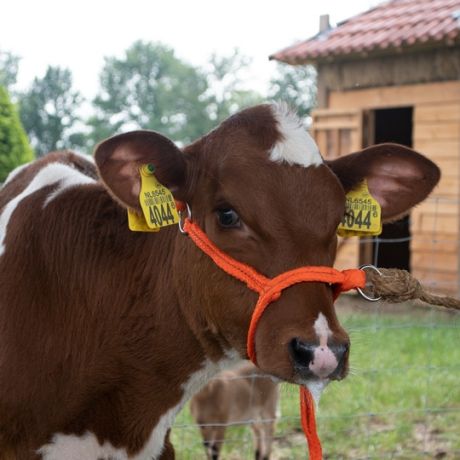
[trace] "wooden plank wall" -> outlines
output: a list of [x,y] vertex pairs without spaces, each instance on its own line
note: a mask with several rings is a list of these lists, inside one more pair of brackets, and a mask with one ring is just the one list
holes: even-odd
[[428,156],[439,165],[442,171],[442,179],[430,198],[411,212],[411,230],[413,237],[411,244],[411,263],[413,273],[426,285],[440,292],[460,294],[460,279],[459,275],[460,261],[459,251],[460,229],[459,207],[460,203],[460,80],[451,82],[433,83],[348,91],[334,91],[329,94],[328,107],[334,111],[347,109],[362,110],[408,106],[414,106],[414,129],[413,134],[414,148]]
[[[312,114],[313,121],[312,128],[312,134],[324,158],[331,160],[358,150],[362,148],[362,114],[361,110],[357,110],[341,109],[337,110],[323,109],[317,109]],[[345,239],[339,238],[337,255],[335,267],[341,270],[356,267],[359,260],[359,242],[358,238],[349,238]]]
[[460,100],[453,102],[422,104],[415,106],[414,115],[414,128],[413,137],[415,149],[425,154],[438,164],[442,172],[441,181],[428,200],[413,211],[411,223],[412,241],[411,247],[412,255],[412,270],[415,276],[426,285],[440,291],[459,294],[459,245],[460,171]]
[[342,92],[338,91],[331,91],[328,99],[328,107],[334,110],[373,109],[420,105],[446,103],[460,100],[460,81],[451,82],[433,83],[380,88],[351,90]]
[[361,148],[361,142],[362,122],[361,111],[357,110],[339,110],[319,109],[312,112],[312,134],[324,158],[330,160],[357,150]]

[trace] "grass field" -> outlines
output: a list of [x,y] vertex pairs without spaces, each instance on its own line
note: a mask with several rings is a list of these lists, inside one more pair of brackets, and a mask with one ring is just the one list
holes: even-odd
[[[345,381],[331,384],[324,392],[321,401],[317,421],[326,459],[384,459],[388,458],[409,459],[460,459],[460,315],[436,310],[415,308],[408,306],[396,310],[382,305],[364,305],[351,297],[344,297],[338,305],[339,316],[352,338],[351,374]],[[308,457],[304,438],[299,426],[298,390],[295,386],[283,385],[281,392],[281,417],[277,423],[276,438],[271,459],[276,460],[304,459]],[[172,437],[178,460],[205,459],[198,428],[194,426],[187,407],[177,418]],[[223,459],[253,459],[251,431],[247,426],[228,428],[223,453]],[[350,309],[351,303],[359,305]]]

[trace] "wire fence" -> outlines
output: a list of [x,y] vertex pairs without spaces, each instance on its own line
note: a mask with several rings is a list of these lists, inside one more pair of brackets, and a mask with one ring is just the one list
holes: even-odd
[[[350,333],[351,341],[350,374],[344,381],[331,383],[323,393],[317,415],[317,422],[325,459],[460,459],[460,317],[458,313],[425,306],[415,302],[398,305],[365,302],[353,295],[344,295],[335,303],[340,322]],[[248,404],[251,417],[232,419],[219,423],[221,437],[215,440],[222,448],[219,458],[235,460],[239,459],[268,458],[276,460],[307,459],[308,452],[300,424],[298,390],[294,385],[280,384],[278,409],[274,417],[262,418],[255,403]],[[187,405],[177,418],[172,433],[177,459],[182,460],[207,459],[201,431],[209,427],[207,423],[198,424]],[[434,273],[444,237],[438,226],[443,205],[454,200],[430,199],[435,211],[432,230],[417,239],[433,257],[432,269]],[[272,425],[275,420],[270,456],[256,456],[257,446],[251,425]],[[393,238],[381,237],[362,239],[359,244],[373,244],[373,263],[379,265],[379,249],[386,244],[403,243],[411,240],[411,235]],[[445,281],[428,276],[429,287],[458,293],[460,286],[457,278]],[[231,395],[230,407],[240,405],[239,395]],[[229,385],[239,376],[223,375]],[[214,400],[208,403],[215,406],[223,405],[222,400]],[[254,373],[250,378],[254,381],[265,377]],[[255,401],[260,395],[253,394],[250,401]],[[214,458],[207,443],[209,458]],[[257,391],[257,385],[252,383],[253,391]]]
[[[325,460],[413,459],[460,459],[460,314],[448,311],[428,308],[417,303],[390,305],[378,302],[370,304],[355,296],[344,295],[335,303],[340,322],[350,333],[352,346],[350,375],[343,382],[333,383],[326,389],[320,401],[317,422]],[[242,418],[221,423],[199,424],[192,417],[188,404],[178,416],[171,435],[178,460],[198,460],[207,458],[200,427],[218,426],[226,429],[225,435],[214,440],[222,447],[220,458],[231,460],[255,459],[256,446],[251,425],[275,425],[269,457],[259,459],[290,460],[309,458],[306,442],[301,431],[297,387],[280,383],[278,409],[274,418],[261,418],[254,407],[253,418]],[[437,228],[439,212],[447,205],[459,205],[458,199],[434,198],[429,200],[434,206],[435,216],[431,233],[418,238],[435,260],[440,246],[449,242]],[[360,245],[373,244],[373,263],[379,267],[379,248],[387,244],[405,243],[411,240],[411,235],[397,238],[360,238]],[[460,288],[459,280],[439,280],[434,276],[435,266],[433,262],[427,278],[429,288],[459,293]],[[249,378],[253,381],[268,378],[253,373]],[[244,377],[223,377],[229,381]],[[217,400],[212,403],[218,405],[222,402]]]

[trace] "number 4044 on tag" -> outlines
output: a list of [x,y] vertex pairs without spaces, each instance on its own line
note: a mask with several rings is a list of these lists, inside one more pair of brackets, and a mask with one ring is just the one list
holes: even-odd
[[159,182],[154,174],[155,169],[153,165],[143,165],[140,170],[141,187],[139,197],[139,201],[142,211],[142,215],[132,211],[128,211],[128,220],[130,229],[136,231],[157,231],[164,227],[179,223],[179,218],[174,198],[170,190]]
[[343,237],[356,236],[369,236],[378,235],[382,232],[381,213],[381,209],[379,203],[373,198],[368,189],[366,181],[363,181],[357,188],[347,193],[346,198],[345,214],[338,228],[338,235]]

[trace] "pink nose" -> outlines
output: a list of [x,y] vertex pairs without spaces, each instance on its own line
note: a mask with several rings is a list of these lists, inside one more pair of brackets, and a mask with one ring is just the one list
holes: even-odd
[[330,378],[340,377],[340,374],[343,370],[348,348],[348,344],[333,344],[329,346],[327,344],[321,345],[305,342],[298,338],[295,338],[290,341],[289,348],[290,354],[293,360],[296,370],[305,377],[313,376],[321,378],[332,377]]
[[336,369],[338,365],[338,361],[335,355],[332,351],[328,346],[318,346],[314,349],[313,356],[313,360],[309,364],[309,368],[312,372],[312,373],[321,378],[325,378],[331,374]]

